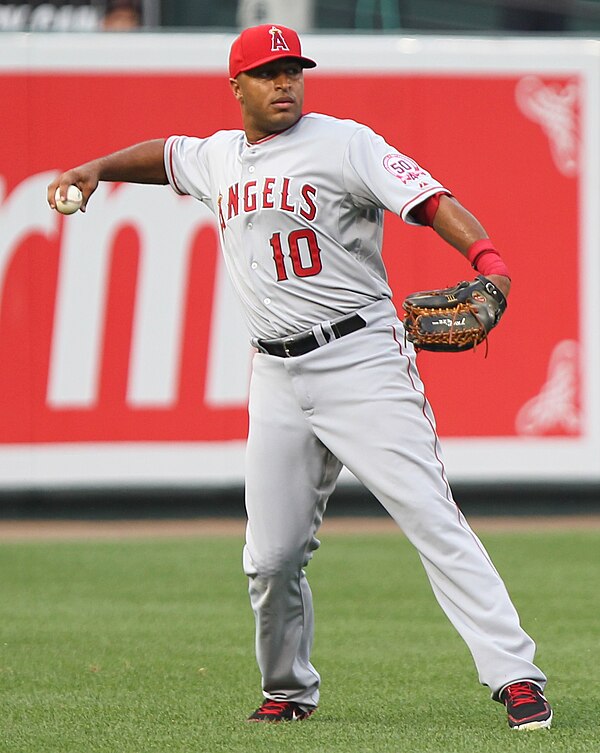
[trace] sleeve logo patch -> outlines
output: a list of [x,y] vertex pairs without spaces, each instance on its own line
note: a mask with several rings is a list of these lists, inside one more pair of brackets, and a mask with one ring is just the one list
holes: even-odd
[[428,184],[429,174],[423,169],[412,159],[400,153],[392,153],[385,156],[383,160],[383,164],[386,170],[405,184],[416,182],[422,187]]

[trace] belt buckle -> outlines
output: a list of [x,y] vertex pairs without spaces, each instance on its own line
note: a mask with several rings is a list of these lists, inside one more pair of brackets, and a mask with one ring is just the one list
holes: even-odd
[[294,336],[289,336],[291,337],[284,338],[282,342],[282,346],[286,357],[292,357],[292,353],[289,350],[289,345],[291,345],[295,340]]

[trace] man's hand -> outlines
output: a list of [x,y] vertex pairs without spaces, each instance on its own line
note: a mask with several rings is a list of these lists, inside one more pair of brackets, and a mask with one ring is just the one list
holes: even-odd
[[87,203],[91,195],[96,189],[99,182],[98,171],[94,166],[94,162],[72,169],[60,175],[48,185],[47,194],[48,205],[53,209],[56,209],[56,203],[55,194],[57,189],[60,189],[60,195],[61,199],[65,199],[69,185],[76,185],[80,190],[83,196],[83,199],[80,211],[85,212]]

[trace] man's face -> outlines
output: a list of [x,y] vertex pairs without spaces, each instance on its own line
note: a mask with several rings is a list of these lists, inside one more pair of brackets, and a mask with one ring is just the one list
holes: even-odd
[[269,135],[285,130],[294,124],[301,117],[304,93],[303,68],[294,58],[282,58],[238,75],[236,79],[229,79],[234,95],[241,105],[244,128],[250,141],[256,141]]

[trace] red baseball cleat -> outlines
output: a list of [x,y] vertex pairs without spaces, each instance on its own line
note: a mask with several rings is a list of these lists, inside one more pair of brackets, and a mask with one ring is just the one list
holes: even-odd
[[552,708],[542,693],[541,689],[534,683],[529,681],[522,681],[508,685],[499,696],[507,708],[509,728],[521,730],[528,729],[550,728],[552,719]]
[[297,721],[307,719],[316,709],[316,707],[306,709],[297,703],[288,701],[277,701],[268,699],[246,720],[253,722],[268,722]]

